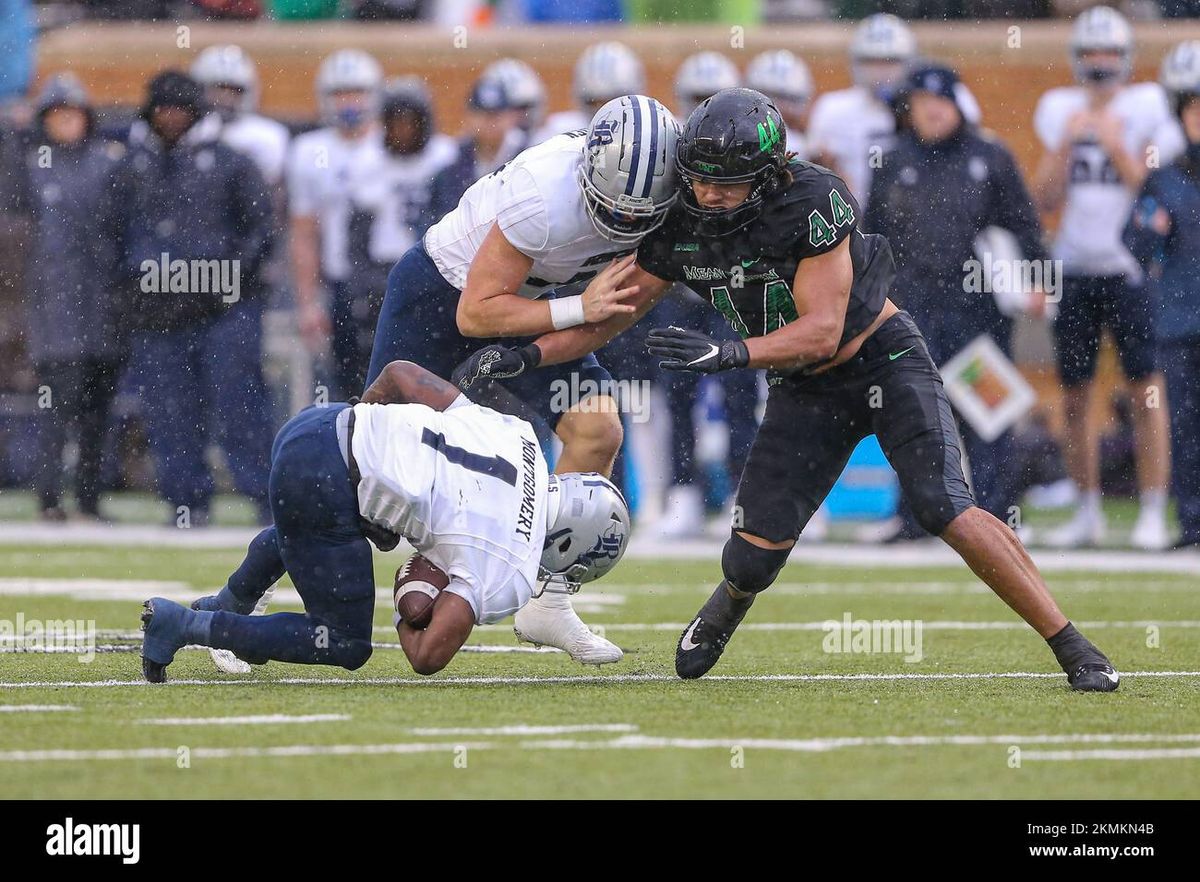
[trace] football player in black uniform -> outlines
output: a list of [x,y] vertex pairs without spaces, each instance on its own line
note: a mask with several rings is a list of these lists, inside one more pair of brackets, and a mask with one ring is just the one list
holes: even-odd
[[757,595],[774,581],[802,529],[827,495],[860,439],[874,432],[899,477],[901,488],[922,526],[954,548],[977,575],[1047,641],[1075,690],[1115,691],[1120,677],[1107,658],[1064,617],[1022,544],[1005,524],[976,506],[962,471],[957,427],[937,369],[913,320],[886,297],[895,266],[886,239],[859,231],[860,208],[842,180],[826,168],[786,156],[784,123],[770,99],[751,89],[731,89],[717,93],[693,111],[677,144],[682,196],[662,227],[645,238],[622,286],[636,288],[636,313],[545,335],[522,349],[484,348],[465,363],[455,375],[509,377],[540,363],[553,364],[582,356],[633,324],[673,281],[688,285],[721,312],[743,339],[721,343],[698,331],[674,327],[653,330],[646,343],[665,369],[706,373],[747,368],[768,368],[770,389],[764,418],[740,481],[733,527],[722,557],[723,580],[680,638],[675,669],[682,678],[702,677],[716,662]]

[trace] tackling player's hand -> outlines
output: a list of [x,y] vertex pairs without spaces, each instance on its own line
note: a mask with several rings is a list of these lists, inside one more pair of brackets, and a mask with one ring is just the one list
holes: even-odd
[[701,332],[672,326],[651,331],[646,340],[647,350],[653,355],[662,359],[658,364],[661,369],[675,371],[686,370],[704,373],[711,373],[744,367],[749,363],[749,354],[746,344],[740,340],[719,342]]
[[467,391],[486,381],[514,378],[530,369],[536,368],[541,359],[541,350],[532,343],[522,348],[512,348],[497,344],[492,344],[479,349],[452,371],[451,380],[458,388]]
[[587,323],[598,323],[618,314],[633,314],[636,306],[623,302],[639,292],[639,286],[622,287],[623,282],[634,272],[636,254],[632,254],[614,260],[591,280],[582,294],[584,318]]

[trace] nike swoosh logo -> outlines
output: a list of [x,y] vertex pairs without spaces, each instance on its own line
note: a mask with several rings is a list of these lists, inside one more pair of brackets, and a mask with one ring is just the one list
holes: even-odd
[[758,258],[754,258],[749,260],[740,260],[742,268],[746,268],[757,262]]
[[893,361],[901,357],[911,351],[916,347],[914,346],[899,352],[889,354],[889,360]]
[[719,353],[719,347],[714,344],[709,344],[709,351],[696,359],[688,363],[688,366],[692,366],[711,358]]
[[1103,671],[1101,673],[1109,679],[1113,684],[1119,683],[1119,674],[1115,672],[1111,673]]
[[692,640],[695,630],[701,622],[701,618],[697,617],[695,620],[684,634],[679,647],[684,651],[690,651],[701,646],[697,643]]

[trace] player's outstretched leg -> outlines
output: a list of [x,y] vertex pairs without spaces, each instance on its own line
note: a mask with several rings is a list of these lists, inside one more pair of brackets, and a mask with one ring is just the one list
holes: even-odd
[[259,665],[273,660],[293,663],[330,665],[354,670],[364,665],[371,655],[369,605],[363,605],[367,615],[351,616],[359,626],[349,626],[345,623],[331,624],[307,615],[292,613],[279,613],[267,616],[249,616],[226,612],[197,611],[160,597],[145,601],[142,619],[144,633],[143,652],[143,672],[147,681],[159,683],[166,681],[166,669],[180,648],[192,644],[227,649],[243,659]]
[[1119,674],[1106,656],[1075,628],[1061,612],[1030,556],[1014,533],[993,516],[978,508],[969,508],[954,518],[941,534],[941,538],[956,551],[976,574],[985,583],[1047,641],[1074,690],[1109,692],[1118,689]]
[[676,672],[682,679],[700,678],[716,664],[733,634],[752,604],[757,593],[767,588],[774,581],[787,559],[791,546],[780,548],[764,548],[735,531],[725,545],[722,556],[723,580],[681,636],[676,653]]

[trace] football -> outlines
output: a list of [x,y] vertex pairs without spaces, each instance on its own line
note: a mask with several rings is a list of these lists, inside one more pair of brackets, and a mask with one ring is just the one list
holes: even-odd
[[438,593],[448,585],[450,577],[420,554],[418,553],[411,556],[396,572],[394,587],[394,605],[401,618],[413,628],[424,629],[431,623],[434,606]]

